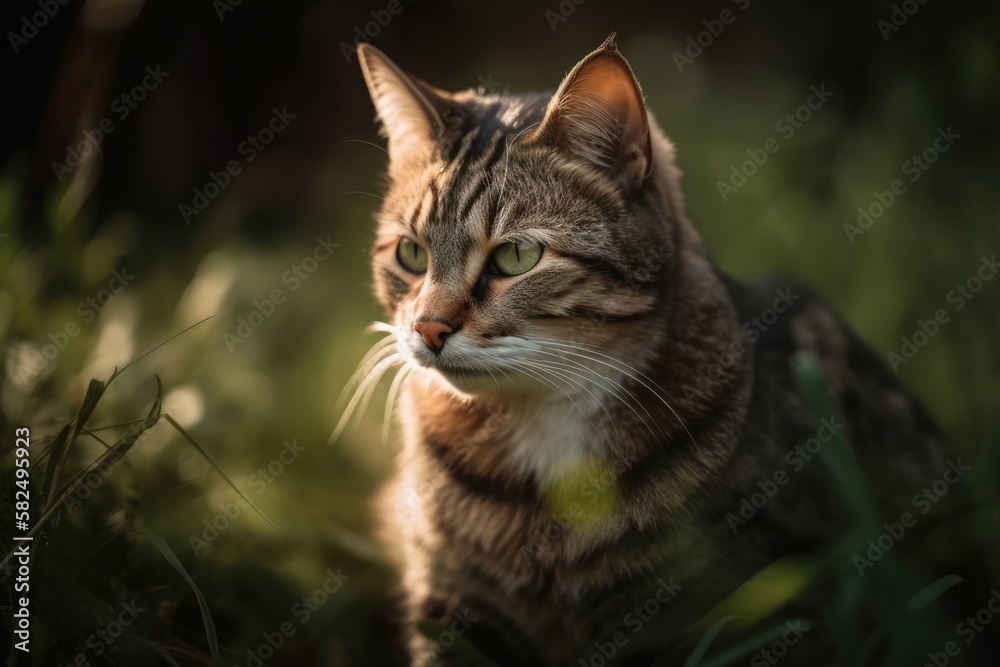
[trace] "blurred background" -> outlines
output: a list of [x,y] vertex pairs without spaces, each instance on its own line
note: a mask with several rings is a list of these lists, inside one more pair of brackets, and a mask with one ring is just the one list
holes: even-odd
[[[386,383],[333,447],[326,444],[343,411],[336,402],[356,365],[377,338],[364,327],[383,316],[372,298],[368,251],[386,157],[354,53],[357,38],[369,39],[407,70],[444,89],[552,90],[574,64],[616,30],[655,116],[677,147],[689,210],[720,267],[742,279],[782,273],[826,298],[885,360],[924,402],[972,473],[962,492],[971,504],[961,526],[922,541],[913,571],[958,571],[973,561],[988,563],[966,584],[969,600],[984,599],[998,580],[997,506],[1000,286],[985,263],[1000,250],[997,120],[1000,116],[1000,19],[996,3],[846,2],[831,4],[749,0],[670,4],[558,0],[477,4],[415,0],[329,2],[39,0],[3,3],[5,123],[0,181],[0,334],[4,361],[0,413],[4,451],[3,554],[11,543],[14,428],[31,426],[34,522],[32,655],[11,650],[12,664],[178,664],[403,665],[395,637],[392,572],[372,536],[371,498],[392,469],[399,433],[382,434]],[[931,337],[914,336],[941,308],[950,316]],[[88,386],[141,357],[99,395]],[[779,147],[763,164],[746,164],[771,137]],[[59,433],[90,399],[82,432]],[[9,563],[0,574],[9,597],[14,569]],[[268,518],[250,508],[226,477]]]

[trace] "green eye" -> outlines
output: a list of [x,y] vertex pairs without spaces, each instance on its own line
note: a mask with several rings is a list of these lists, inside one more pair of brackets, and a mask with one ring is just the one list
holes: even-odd
[[492,254],[493,264],[496,270],[503,275],[513,276],[522,274],[533,268],[537,264],[541,257],[543,249],[540,244],[533,242],[506,242],[498,246]]
[[401,237],[397,249],[397,258],[401,265],[408,270],[415,273],[422,273],[427,270],[428,262],[428,255],[424,248],[408,237]]

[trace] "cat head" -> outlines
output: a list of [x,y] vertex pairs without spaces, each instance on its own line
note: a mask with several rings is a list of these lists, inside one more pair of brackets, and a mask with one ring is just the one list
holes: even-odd
[[358,52],[363,74],[388,141],[388,188],[378,216],[378,230],[372,256],[377,293],[392,321],[403,357],[416,366],[436,370],[448,385],[466,394],[532,386],[573,390],[575,370],[564,362],[577,350],[593,364],[601,353],[628,360],[653,347],[670,287],[683,213],[672,149],[647,112],[639,84],[612,37],[573,68],[554,94],[502,95],[482,91],[446,92],[407,74],[374,47],[361,43]]

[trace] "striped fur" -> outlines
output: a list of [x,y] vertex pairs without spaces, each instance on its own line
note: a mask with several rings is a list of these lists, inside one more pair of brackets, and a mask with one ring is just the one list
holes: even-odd
[[[823,491],[825,480],[803,475],[763,510],[758,521],[734,535],[725,518],[758,481],[782,465],[782,455],[815,433],[788,361],[796,352],[810,351],[820,360],[839,406],[849,408],[847,432],[878,476],[878,461],[901,459],[891,479],[920,479],[939,466],[933,425],[848,330],[820,304],[800,291],[776,322],[750,341],[743,325],[776,303],[780,285],[741,286],[715,270],[685,213],[673,148],[645,109],[640,87],[612,38],[575,67],[555,94],[518,96],[444,92],[405,74],[372,46],[360,45],[359,58],[390,148],[389,183],[379,218],[372,263],[378,297],[387,310],[397,342],[390,349],[406,367],[401,400],[405,441],[397,475],[382,498],[387,538],[399,558],[409,627],[424,617],[454,627],[500,664],[575,665],[631,622],[629,611],[671,591],[663,610],[620,650],[619,664],[641,664],[667,647],[704,606],[776,557],[815,545],[838,514]],[[501,242],[538,242],[544,249],[538,265],[510,278],[490,271],[490,254]],[[417,241],[429,254],[428,271],[414,274],[400,264],[395,251],[402,235]],[[414,665],[443,664],[448,637],[435,642],[415,633],[410,639]],[[446,323],[451,330],[437,354],[413,327],[422,321]],[[891,444],[877,439],[884,428],[899,434]]]

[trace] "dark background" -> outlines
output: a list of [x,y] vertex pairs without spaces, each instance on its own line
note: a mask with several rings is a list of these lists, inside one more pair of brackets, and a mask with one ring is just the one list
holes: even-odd
[[[123,599],[140,598],[149,609],[101,657],[89,652],[96,664],[159,660],[208,664],[209,644],[194,588],[205,594],[225,663],[246,664],[247,652],[290,617],[297,625],[273,664],[393,664],[391,574],[371,537],[370,499],[391,468],[399,433],[381,441],[385,384],[333,448],[325,442],[344,410],[336,402],[352,370],[375,339],[363,327],[382,316],[371,295],[367,254],[385,159],[358,64],[341,50],[389,3],[244,2],[219,14],[224,2],[66,3],[15,53],[7,35],[38,10],[37,2],[8,2],[3,7],[5,111],[0,206],[0,332],[6,358],[1,411],[5,447],[15,426],[31,425],[38,446],[32,480],[40,490],[47,460],[40,452],[79,408],[89,384],[206,317],[215,317],[156,351],[112,383],[87,427],[124,425],[75,440],[61,483],[87,466],[133,422],[145,415],[163,378],[165,409],[215,459],[218,470],[161,419],[80,505],[50,518],[34,560],[37,664],[62,664],[87,651],[86,638],[112,621]],[[886,38],[877,23],[893,14],[893,2],[612,3],[589,0],[577,6],[551,2],[445,3],[401,0],[401,9],[371,40],[404,68],[443,88],[459,90],[491,82],[512,93],[554,89],[571,66],[615,31],[660,124],[677,145],[690,214],[720,266],[742,279],[782,272],[825,297],[886,361],[940,308],[950,319],[898,372],[947,432],[954,452],[975,470],[961,490],[970,504],[955,538],[955,522],[921,542],[910,568],[921,573],[963,570],[997,552],[998,332],[1000,281],[990,280],[957,312],[947,295],[1000,249],[997,122],[1000,117],[1000,17],[995,3],[900,2],[916,12]],[[806,102],[812,85],[834,93],[737,191],[723,201],[717,184],[776,132],[774,124]],[[231,160],[241,160],[239,144],[267,125],[276,107],[296,116],[188,225],[179,211]],[[60,183],[51,167],[107,116],[116,125],[93,156]],[[238,498],[218,472],[222,470],[279,526],[277,531],[245,506],[203,550],[191,545]],[[300,626],[291,609],[339,567],[351,579]],[[914,183],[902,166],[949,126],[961,137]],[[170,73],[124,120],[115,116],[113,101],[141,81],[148,65]],[[865,233],[852,239],[845,230],[897,178],[907,187]],[[726,8],[736,17],[680,72],[674,58]],[[225,338],[277,288],[287,297],[244,342]],[[278,458],[287,439],[306,449],[259,493],[254,471]],[[319,236],[340,246],[296,287],[283,276],[313,253]],[[981,599],[998,580],[995,560],[965,584],[969,601]],[[146,535],[148,529],[163,538],[192,577],[193,588]],[[121,268],[136,278],[109,300],[101,294]],[[80,313],[86,299],[99,299],[93,320]],[[50,343],[61,347],[53,358],[37,362]]]

